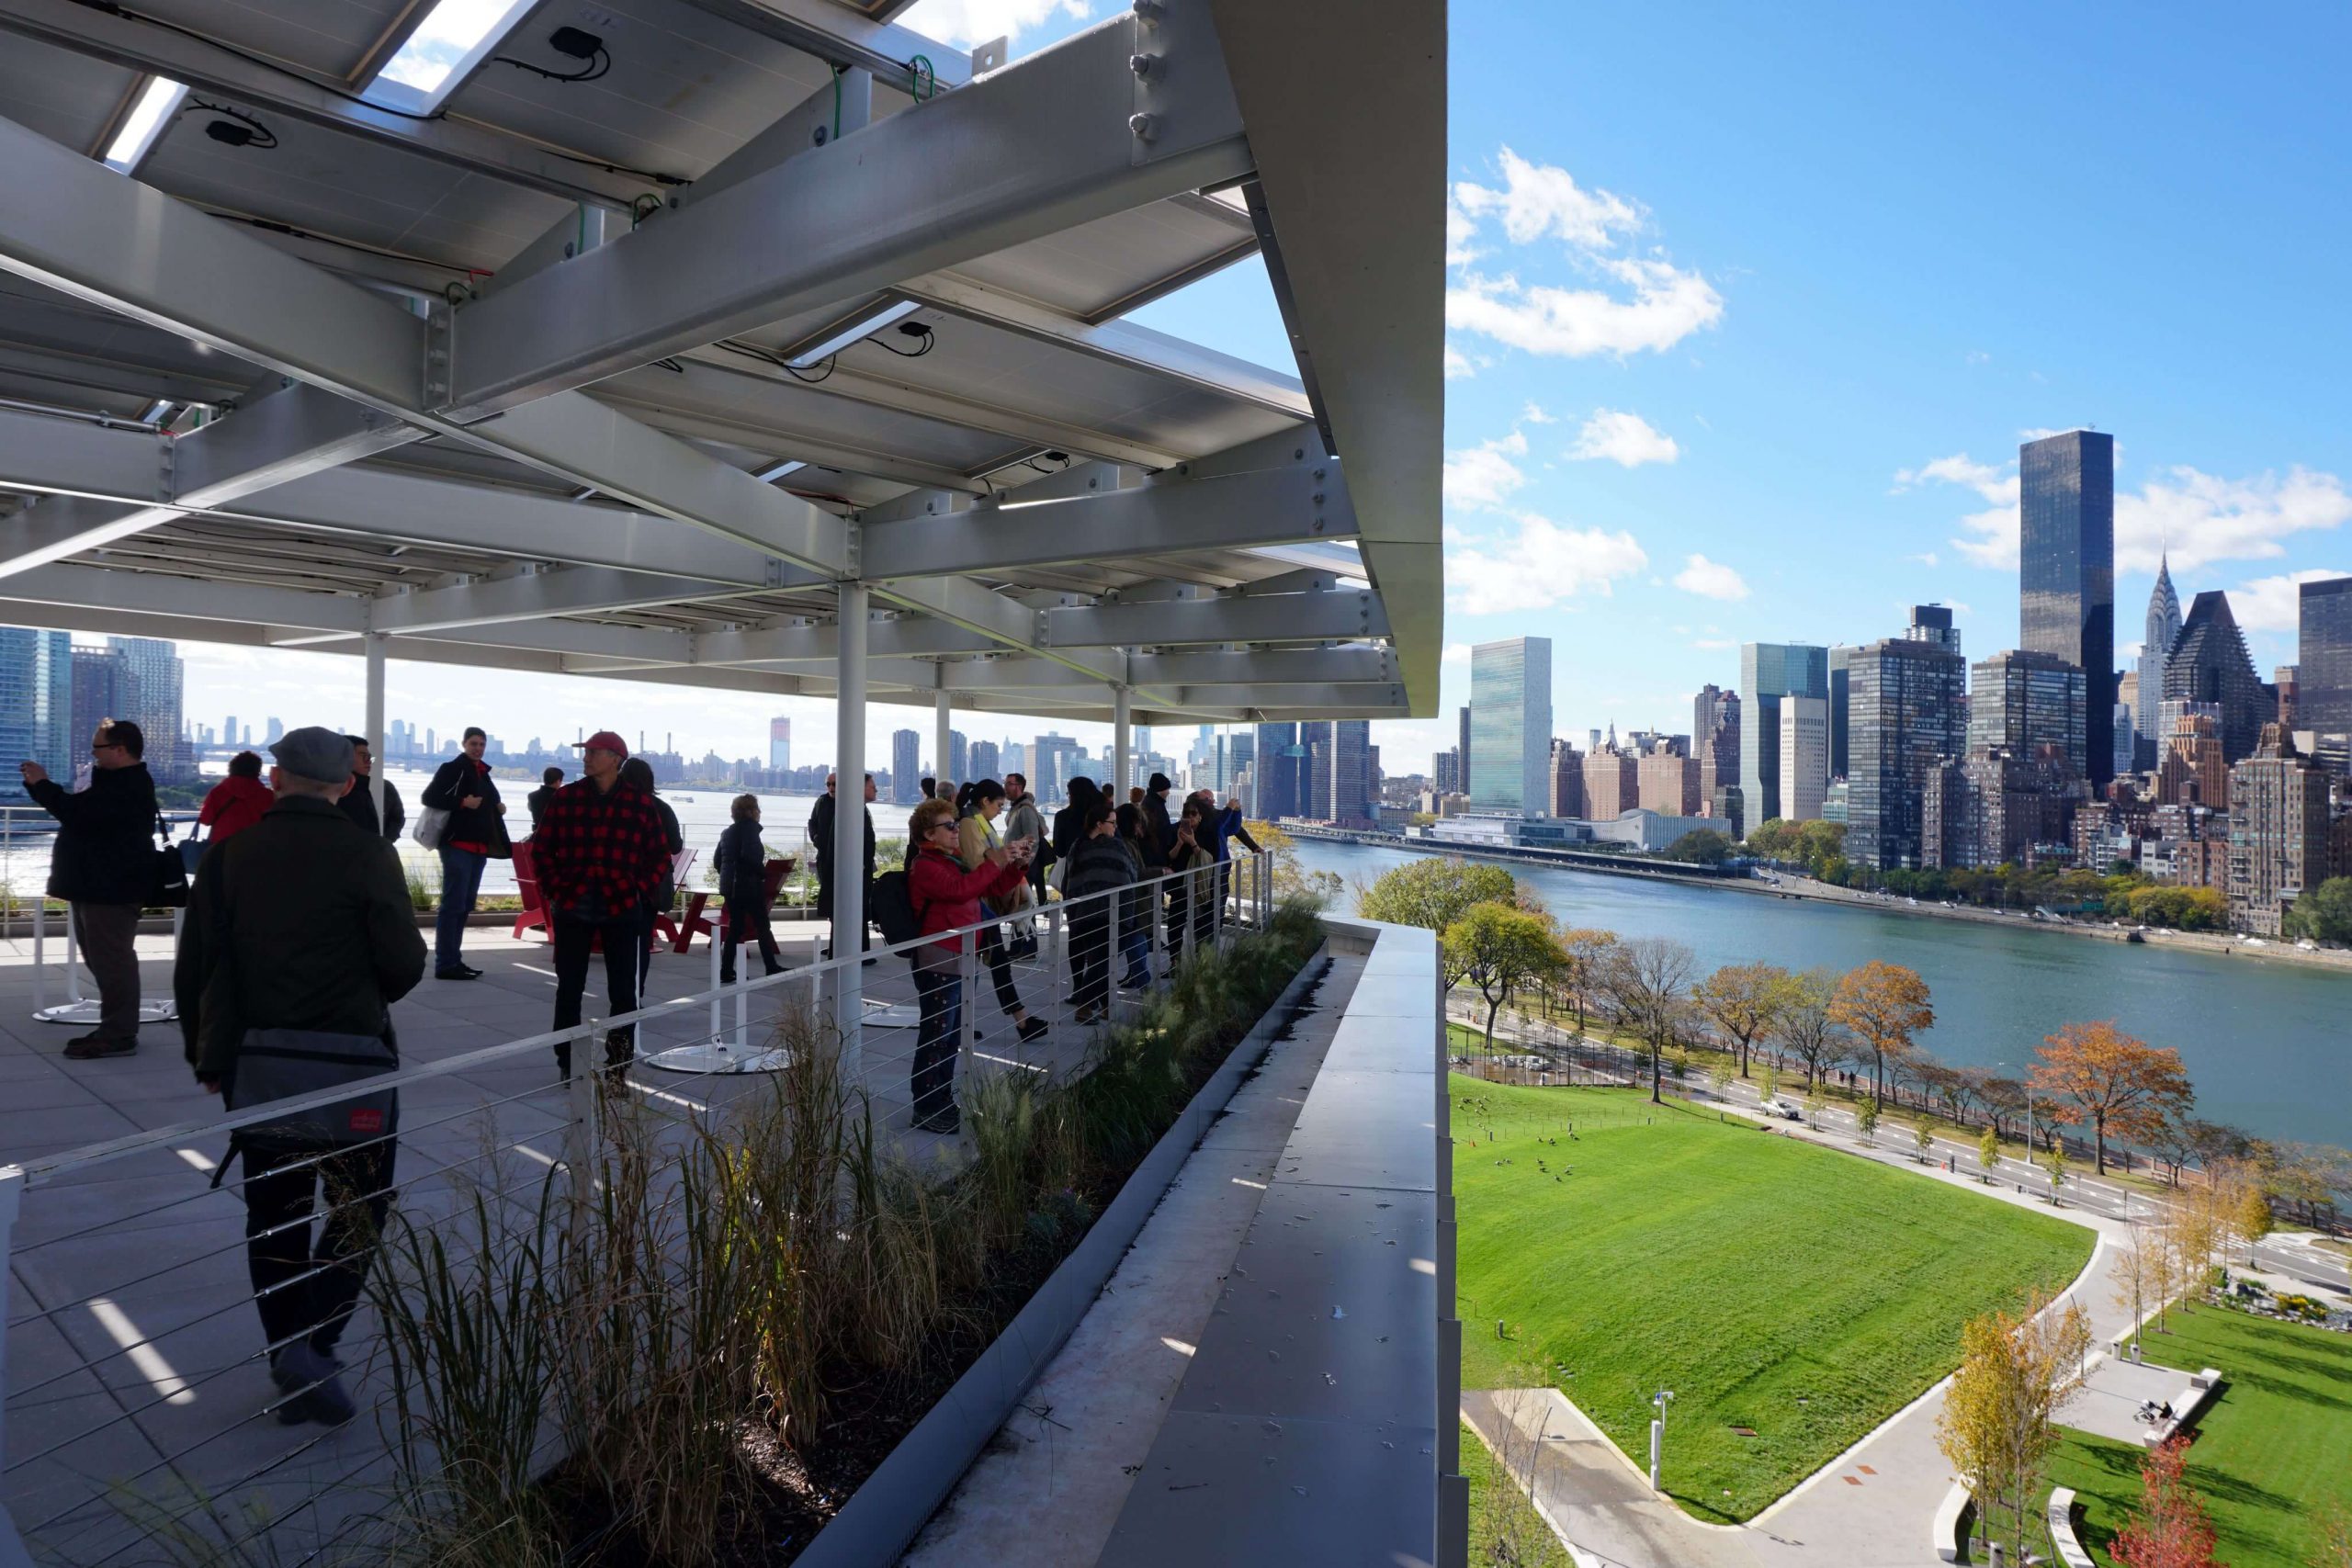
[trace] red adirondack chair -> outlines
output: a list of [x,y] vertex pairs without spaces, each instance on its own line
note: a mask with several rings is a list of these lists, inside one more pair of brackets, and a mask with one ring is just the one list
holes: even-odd
[[[725,912],[715,924],[706,914],[712,895],[707,890],[696,890],[691,896],[683,918],[671,928],[674,932],[672,950],[676,953],[688,953],[693,939],[698,934],[717,935],[728,930]],[[780,892],[782,885],[797,862],[792,856],[767,860],[763,872],[765,907],[772,908]]]
[[[530,841],[526,839],[513,845],[513,862],[522,905],[511,933],[517,938],[531,929],[548,930],[548,918],[538,881]],[[681,851],[673,859],[673,882],[682,886],[698,852],[691,848]],[[677,940],[673,951],[685,952],[684,939],[676,939],[676,930],[667,910],[657,913],[654,933]],[[694,908],[698,909],[705,895],[695,894]],[[601,951],[601,936],[592,944],[592,951]]]

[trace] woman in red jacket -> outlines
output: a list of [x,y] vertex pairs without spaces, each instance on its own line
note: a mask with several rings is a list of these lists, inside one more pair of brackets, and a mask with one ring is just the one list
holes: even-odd
[[228,775],[211,788],[199,808],[198,826],[209,829],[211,841],[221,841],[258,821],[275,804],[275,793],[260,778],[262,759],[256,752],[240,751],[230,761]]
[[[908,868],[909,897],[925,939],[985,919],[980,905],[982,898],[1002,898],[1024,882],[1026,856],[990,847],[978,866],[967,872],[957,855],[957,825],[954,802],[935,799],[920,803],[910,818],[909,840],[916,848]],[[944,935],[917,948],[913,971],[920,999],[921,1020],[911,1072],[914,1126],[926,1131],[952,1134],[960,1128],[960,1114],[952,1095],[960,1025],[960,949],[968,937]]]

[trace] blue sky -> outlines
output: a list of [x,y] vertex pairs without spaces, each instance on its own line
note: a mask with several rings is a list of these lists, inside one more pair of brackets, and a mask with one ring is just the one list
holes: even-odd
[[[2352,569],[2343,382],[2352,334],[2341,299],[2352,216],[2343,193],[2347,13],[2313,7],[1944,6],[1611,6],[1456,0],[1453,8],[1448,446],[1449,653],[1440,719],[1380,727],[1389,770],[1421,769],[1467,694],[1467,644],[1525,633],[1555,638],[1555,733],[1600,726],[1689,728],[1689,695],[1704,681],[1735,685],[1739,640],[1862,641],[1896,632],[1911,602],[1951,603],[1973,655],[2015,644],[2015,449],[2024,434],[2091,423],[2119,438],[2118,661],[2135,648],[2157,548],[2168,541],[2180,592],[2226,588],[2263,671],[2293,658],[2293,576]],[[737,753],[756,748],[755,709],[786,711],[830,752],[830,706],[513,677],[550,731],[593,706]],[[1137,320],[1270,365],[1289,366],[1264,274],[1253,261],[1142,311]],[[1119,8],[1100,0],[922,0],[906,24],[956,44],[1009,34],[1023,54]],[[410,701],[396,666],[393,711],[412,715],[447,679],[418,668]],[[877,709],[876,732],[925,719]]]

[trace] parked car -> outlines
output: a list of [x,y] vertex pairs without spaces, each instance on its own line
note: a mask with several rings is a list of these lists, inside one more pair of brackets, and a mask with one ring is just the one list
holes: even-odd
[[1762,1100],[1758,1106],[1759,1112],[1769,1117],[1800,1122],[1804,1120],[1802,1109],[1798,1104],[1779,1097]]

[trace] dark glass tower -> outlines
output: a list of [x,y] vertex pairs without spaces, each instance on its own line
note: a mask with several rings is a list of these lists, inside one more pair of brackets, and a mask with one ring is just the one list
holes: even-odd
[[2224,593],[2217,590],[2197,593],[2166,660],[2165,699],[2215,704],[2220,711],[2219,729],[2224,761],[2233,764],[2255,751],[2264,724],[2276,716],[2274,692],[2260,681]]
[[2026,650],[2052,654],[2084,671],[2087,687],[2086,750],[2094,784],[2104,784],[2113,773],[2113,705],[2116,696],[2113,624],[2113,436],[2103,432],[2074,431],[2023,444],[2020,450],[2020,645]]
[[2301,583],[2297,687],[2298,728],[2331,734],[2352,733],[2352,576]]

